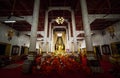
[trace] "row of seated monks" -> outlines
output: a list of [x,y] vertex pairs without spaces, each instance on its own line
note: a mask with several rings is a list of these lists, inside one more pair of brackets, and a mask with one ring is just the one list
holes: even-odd
[[72,71],[76,71],[80,70],[81,65],[80,62],[80,58],[79,57],[69,56],[54,56],[44,57],[44,58],[41,56],[37,56],[35,59],[35,65],[34,63],[32,70],[33,68],[33,73],[37,73],[48,74],[56,72],[57,73],[62,74]]

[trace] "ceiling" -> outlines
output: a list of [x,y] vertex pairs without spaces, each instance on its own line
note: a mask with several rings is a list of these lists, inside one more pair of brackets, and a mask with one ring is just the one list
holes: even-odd
[[[38,31],[44,31],[44,24],[45,16],[45,12],[48,8],[49,7],[67,7],[71,7],[71,9],[73,9],[75,13],[76,29],[79,30],[83,30],[82,18],[80,6],[80,0],[40,0],[40,7],[39,20]],[[31,16],[33,14],[33,10],[34,0],[0,0],[0,17],[7,16],[8,18],[8,19],[12,16],[17,16],[18,18],[22,18],[19,16]],[[105,15],[114,14],[120,14],[120,0],[85,0],[87,1],[88,13],[91,14],[107,14]],[[90,25],[92,30],[100,30],[104,29],[108,26],[113,24],[119,21],[119,19],[95,19]],[[63,16],[64,18],[69,20],[70,23],[71,21],[71,13],[69,11],[63,10],[52,10],[54,11],[50,11],[49,14],[48,18],[49,22],[53,19],[57,18],[59,16]],[[29,31],[31,30],[31,26],[28,22],[24,21],[17,21],[14,25],[10,24],[6,24],[8,25],[19,31]],[[52,25],[58,25],[58,24],[54,22]],[[67,25],[65,22],[64,25]]]

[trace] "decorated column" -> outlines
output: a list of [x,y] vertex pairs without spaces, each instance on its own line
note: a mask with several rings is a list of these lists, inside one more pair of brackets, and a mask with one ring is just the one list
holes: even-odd
[[90,55],[90,58],[94,57],[93,47],[93,43],[91,37],[91,31],[90,26],[88,20],[88,12],[87,7],[86,0],[80,0],[81,7],[82,13],[83,24],[85,35],[86,46],[87,56],[89,57]]

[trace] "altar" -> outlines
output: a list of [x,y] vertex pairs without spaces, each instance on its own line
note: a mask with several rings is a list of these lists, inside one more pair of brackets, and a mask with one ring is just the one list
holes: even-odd
[[55,45],[55,55],[64,55],[65,53],[65,45],[63,41],[62,34],[59,34],[57,37],[57,39]]

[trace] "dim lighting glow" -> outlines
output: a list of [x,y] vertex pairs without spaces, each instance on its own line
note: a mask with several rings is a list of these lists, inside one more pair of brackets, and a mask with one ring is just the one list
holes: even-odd
[[57,36],[60,37],[62,36],[62,33],[57,33]]
[[17,21],[3,21],[6,23],[15,23]]

